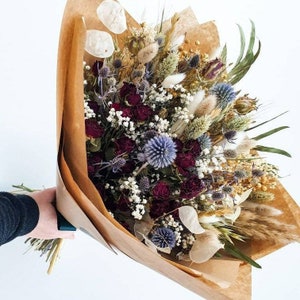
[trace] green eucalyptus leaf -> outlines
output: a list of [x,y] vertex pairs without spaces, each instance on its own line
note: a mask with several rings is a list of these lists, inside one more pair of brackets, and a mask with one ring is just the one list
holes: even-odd
[[254,267],[259,268],[261,268],[261,266],[256,262],[248,256],[247,255],[243,253],[232,244],[226,243],[224,247],[224,249],[228,254],[232,255],[232,256],[237,258],[248,263]]
[[241,44],[240,49],[240,53],[234,66],[228,73],[228,81],[233,85],[235,84],[243,78],[257,58],[259,56],[261,48],[261,44],[259,40],[258,47],[258,48],[255,53],[254,53],[253,49],[255,44],[256,39],[255,32],[255,25],[253,21],[251,21],[251,30],[250,37],[247,49],[245,53],[245,36],[241,26],[238,25],[239,27]]
[[288,112],[289,111],[286,111],[268,120],[258,124],[245,130],[245,131],[249,131],[253,129],[257,128],[271,121],[272,121]]
[[251,139],[257,140],[257,141],[271,135],[284,129],[286,129],[290,127],[288,126],[281,126],[279,127],[278,127],[269,131],[268,131],[253,138]]
[[272,153],[283,155],[289,157],[291,157],[291,155],[287,152],[284,150],[272,147],[262,146],[263,145],[258,145],[253,149],[255,150],[263,152],[267,152]]

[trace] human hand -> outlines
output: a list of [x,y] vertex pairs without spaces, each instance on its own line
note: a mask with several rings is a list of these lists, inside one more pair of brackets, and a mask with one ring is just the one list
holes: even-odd
[[55,208],[53,204],[55,200],[56,191],[55,187],[43,190],[30,193],[29,196],[33,198],[36,202],[39,208],[39,220],[36,227],[29,233],[26,235],[31,238],[48,239],[62,238],[67,239],[74,239],[74,232],[66,231],[62,231],[58,230],[57,221],[57,214]]

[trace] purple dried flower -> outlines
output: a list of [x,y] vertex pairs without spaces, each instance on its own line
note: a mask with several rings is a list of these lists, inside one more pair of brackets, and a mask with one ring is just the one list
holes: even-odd
[[175,234],[171,229],[163,227],[160,227],[156,229],[151,238],[151,240],[157,247],[162,248],[168,248],[166,247],[172,248],[174,247],[176,242],[176,238]]
[[176,145],[170,137],[166,136],[155,136],[146,143],[144,150],[148,163],[155,168],[164,168],[168,166],[173,163],[176,157]]
[[141,177],[141,178],[139,182],[139,187],[142,193],[148,191],[150,187],[150,185],[149,178],[145,176]]

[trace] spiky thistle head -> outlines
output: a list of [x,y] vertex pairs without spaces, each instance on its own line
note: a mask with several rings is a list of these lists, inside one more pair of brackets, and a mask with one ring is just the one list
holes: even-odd
[[201,150],[207,149],[210,150],[212,146],[212,143],[210,137],[206,134],[201,135],[198,139],[198,140]]
[[158,227],[154,232],[151,238],[151,240],[157,247],[162,248],[166,248],[168,247],[172,249],[175,246],[176,238],[174,231],[169,228],[163,227]]
[[146,144],[144,148],[144,152],[148,163],[152,166],[157,169],[166,167],[173,163],[176,157],[176,145],[172,139],[168,136],[160,135],[161,136],[156,136],[150,139]]
[[217,104],[221,109],[225,109],[230,103],[232,103],[236,96],[236,94],[231,84],[226,83],[222,82],[223,83],[218,83],[213,86],[210,90],[210,94],[212,94],[216,95],[217,99]]

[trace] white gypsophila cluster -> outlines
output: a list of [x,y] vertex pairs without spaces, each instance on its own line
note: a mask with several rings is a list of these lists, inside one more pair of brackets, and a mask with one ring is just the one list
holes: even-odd
[[198,173],[198,177],[201,179],[205,177],[205,175],[210,174],[215,171],[223,170],[222,169],[222,163],[226,162],[226,160],[223,154],[223,148],[220,146],[214,146],[210,149],[212,150],[206,149],[204,149],[201,154],[199,159],[196,160],[196,164],[195,165]]
[[162,225],[165,227],[171,228],[174,232],[175,236],[176,244],[178,246],[180,245],[182,240],[181,239],[181,232],[183,231],[183,227],[180,222],[174,220],[173,216],[171,215],[167,215],[162,221]]
[[191,119],[193,119],[194,115],[190,113],[188,109],[186,108],[179,107],[175,107],[175,112],[173,118],[174,120],[178,120],[186,124],[188,124]]
[[143,25],[141,28],[131,27],[130,30],[133,36],[138,37],[140,37],[144,42],[146,47],[149,44],[153,43],[157,34],[157,30],[156,32],[155,28],[151,27],[149,24],[143,23]]
[[84,118],[86,119],[95,118],[96,116],[93,110],[89,107],[88,102],[89,101],[84,101]]
[[182,237],[181,245],[183,249],[186,249],[190,247],[194,244],[195,240],[195,238],[193,234],[191,233],[187,233],[189,234],[184,234]]
[[149,129],[151,129],[155,130],[160,133],[163,133],[168,131],[169,127],[170,124],[168,120],[160,117],[157,115],[154,116],[154,121],[156,122],[150,122],[148,125]]
[[122,111],[117,111],[113,108],[112,107],[109,111],[109,116],[107,117],[107,121],[111,123],[111,126],[117,129],[118,128],[122,127],[124,128],[127,135],[134,138],[136,137],[135,131],[136,129],[134,124],[135,123],[131,121],[129,117],[123,117],[122,115]]
[[178,84],[174,86],[174,90],[178,93],[180,93],[180,99],[181,103],[186,105],[187,107],[193,100],[193,96],[188,92],[187,91],[181,84]]
[[156,104],[160,103],[161,104],[165,103],[169,101],[173,98],[173,95],[168,92],[167,90],[162,87],[157,88],[157,86],[158,85],[154,84],[150,86],[149,92],[147,96],[147,99],[145,99],[145,102],[149,103],[152,108],[152,109],[156,109]]
[[136,180],[135,177],[129,177],[125,180],[120,179],[119,182],[120,186],[119,187],[121,191],[124,190],[129,190],[129,194],[128,199],[132,205],[133,210],[131,214],[136,219],[141,220],[143,215],[145,214],[145,205],[147,202],[146,198],[140,197],[141,192],[138,185]]

